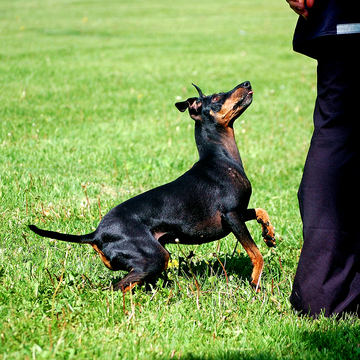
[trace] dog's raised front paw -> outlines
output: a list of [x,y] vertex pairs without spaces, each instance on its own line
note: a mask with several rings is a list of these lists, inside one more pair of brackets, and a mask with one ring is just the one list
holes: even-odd
[[261,224],[262,228],[262,236],[264,240],[264,241],[268,247],[276,247],[275,230],[270,221],[269,215],[267,213],[264,209],[258,208],[259,209],[255,209],[256,213],[256,219],[259,224]]

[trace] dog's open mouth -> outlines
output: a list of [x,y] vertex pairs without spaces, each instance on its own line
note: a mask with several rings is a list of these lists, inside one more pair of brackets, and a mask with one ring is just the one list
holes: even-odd
[[254,91],[253,90],[249,90],[249,92],[245,95],[237,102],[234,105],[233,109],[235,110],[239,107],[241,106],[245,108],[246,107],[250,105],[252,101]]

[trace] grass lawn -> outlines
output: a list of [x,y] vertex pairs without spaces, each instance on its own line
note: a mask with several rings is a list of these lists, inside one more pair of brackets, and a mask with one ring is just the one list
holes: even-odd
[[[360,355],[360,320],[348,317],[339,321],[325,318],[311,320],[297,317],[292,311],[288,300],[302,244],[301,226],[296,195],[312,130],[312,112],[315,95],[315,62],[292,51],[291,40],[296,18],[284,0],[269,4],[264,0],[188,1],[90,0],[12,0],[1,3],[0,18],[0,359],[346,359],[357,359]],[[173,258],[167,280],[161,279],[124,295],[103,290],[124,275],[108,271],[91,248],[42,238],[30,232],[26,224],[34,223],[43,228],[78,234],[91,232],[105,213],[117,204],[139,193],[174,179],[191,167],[198,157],[193,134],[193,119],[176,111],[175,102],[197,94],[191,83],[197,84],[205,94],[229,90],[245,80],[251,80],[255,92],[253,104],[235,124],[237,141],[248,176],[254,188],[250,206],[266,208],[276,228],[278,245],[276,249],[268,249],[261,239],[260,227],[254,222],[249,228],[265,259],[261,294],[255,295],[248,283],[251,267],[248,256],[240,247],[234,255],[235,238],[231,235],[219,242],[198,246],[168,246]],[[202,288],[199,297],[188,264],[180,260],[192,250],[195,254],[190,266]]]

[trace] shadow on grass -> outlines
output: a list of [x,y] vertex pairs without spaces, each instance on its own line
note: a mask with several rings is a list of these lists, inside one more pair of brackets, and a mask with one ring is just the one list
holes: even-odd
[[[360,325],[349,317],[344,321],[324,318],[320,321],[310,322],[307,330],[299,328],[291,335],[292,341],[290,346],[282,347],[283,350],[258,351],[250,347],[244,348],[225,350],[220,349],[210,354],[201,355],[185,354],[180,358],[183,360],[210,360],[251,359],[271,360],[287,358],[288,359],[360,359]],[[288,329],[284,326],[279,336],[286,338],[290,341]]]
[[235,275],[240,278],[246,279],[250,279],[252,271],[252,265],[250,259],[246,256],[241,254],[239,255],[224,255],[218,256],[215,254],[211,254],[205,258],[201,257],[200,258],[194,257],[193,258],[190,252],[190,259],[179,258],[179,262],[178,275],[190,278],[192,277],[191,270],[195,276],[200,279],[212,276],[223,276],[228,277],[232,275]]
[[330,354],[334,354],[333,359],[337,358],[340,359],[360,359],[360,325],[352,323],[351,317],[346,317],[346,321],[322,318],[321,322],[315,322],[315,329],[301,332],[301,342],[306,344],[307,348],[312,350],[313,353],[319,356],[326,355],[328,359]]
[[[194,275],[199,282],[204,282],[208,278],[214,276],[228,278],[233,275],[243,280],[250,280],[252,269],[252,265],[250,259],[246,256],[241,254],[229,255],[224,255],[218,256],[214,254],[199,257],[190,252],[189,257],[186,259],[182,257],[177,258],[178,263],[177,272],[177,277],[179,278],[183,277],[190,281]],[[154,288],[156,283],[160,277],[163,281],[162,286],[165,287],[172,284],[174,280],[169,280],[168,273],[169,269],[153,280],[148,282],[145,287],[150,290],[147,285],[151,284]],[[124,277],[126,273],[124,273],[112,279],[111,281],[113,285],[120,281]]]
[[252,350],[250,349],[245,349],[237,351],[235,350],[227,351],[223,353],[218,353],[214,355],[210,356],[203,356],[205,357],[189,355],[181,356],[181,360],[222,360],[245,359],[270,360],[274,360],[279,358],[274,356],[269,353],[256,353],[250,354],[248,353]]

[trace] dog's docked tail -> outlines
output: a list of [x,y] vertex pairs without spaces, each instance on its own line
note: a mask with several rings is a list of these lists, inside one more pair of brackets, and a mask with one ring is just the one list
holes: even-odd
[[53,239],[69,242],[76,243],[87,243],[91,242],[92,239],[93,241],[93,233],[88,234],[84,235],[75,235],[59,233],[57,232],[40,229],[34,225],[29,225],[28,228],[37,234],[43,237],[47,237]]

